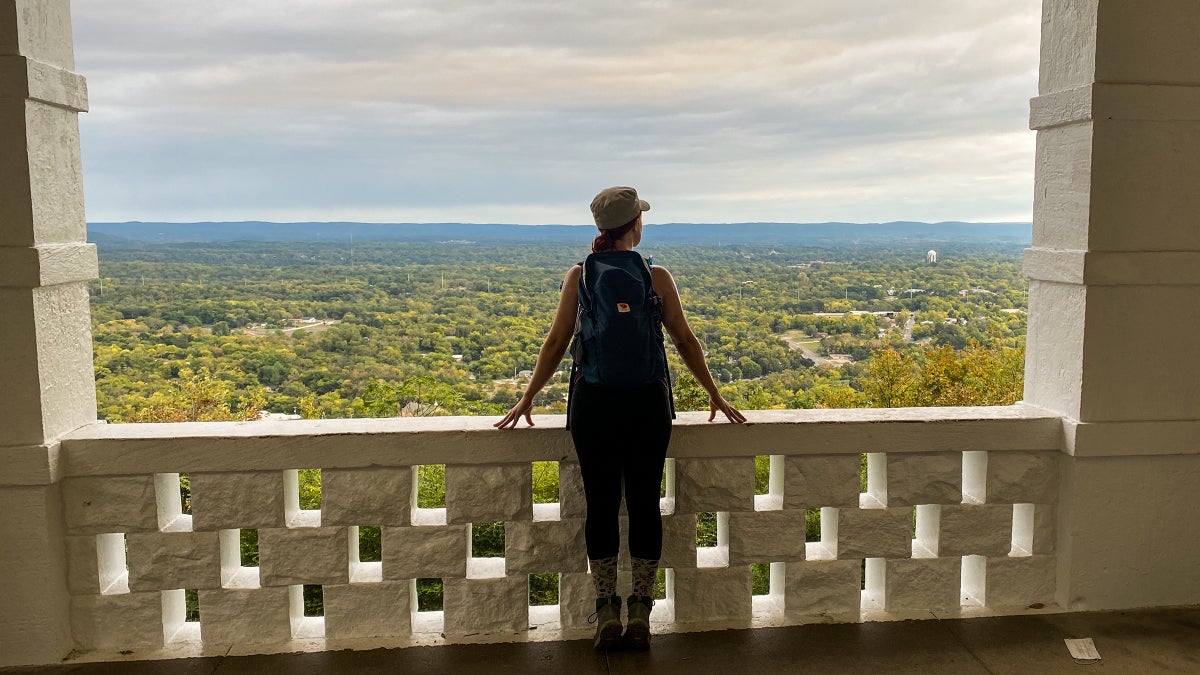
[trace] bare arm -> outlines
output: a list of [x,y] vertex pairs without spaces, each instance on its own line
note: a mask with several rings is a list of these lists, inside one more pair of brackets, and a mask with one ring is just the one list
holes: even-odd
[[498,422],[493,425],[498,428],[515,428],[520,418],[524,416],[529,426],[533,426],[531,411],[534,397],[545,385],[562,359],[573,335],[578,305],[578,281],[580,273],[580,266],[574,266],[565,274],[559,303],[552,325],[540,350],[530,383],[517,404]]
[[655,292],[663,299],[663,322],[685,364],[708,394],[710,399],[710,421],[714,420],[719,409],[732,423],[740,423],[746,421],[743,414],[723,399],[713,379],[705,361],[702,346],[687,322],[673,277],[664,267],[652,266],[651,271]]

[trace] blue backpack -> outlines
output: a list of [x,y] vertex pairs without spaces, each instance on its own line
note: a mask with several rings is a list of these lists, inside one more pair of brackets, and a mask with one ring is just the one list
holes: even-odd
[[579,376],[589,384],[607,388],[624,388],[646,385],[656,381],[666,381],[670,388],[662,328],[662,298],[654,291],[649,264],[635,251],[610,251],[590,254],[583,263],[578,285],[579,306],[571,354],[574,360],[572,381]]

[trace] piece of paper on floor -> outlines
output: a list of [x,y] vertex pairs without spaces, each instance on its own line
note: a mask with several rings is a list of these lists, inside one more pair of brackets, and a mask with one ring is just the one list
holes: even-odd
[[1077,660],[1084,661],[1095,661],[1102,660],[1091,637],[1081,639],[1065,639],[1064,641],[1072,657]]

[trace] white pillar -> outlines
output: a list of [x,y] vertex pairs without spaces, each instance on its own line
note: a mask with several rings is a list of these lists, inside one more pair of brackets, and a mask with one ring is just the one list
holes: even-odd
[[0,383],[4,402],[0,407],[0,666],[57,662],[70,648],[58,467],[58,438],[96,418],[87,281],[98,275],[95,248],[86,244],[77,116],[86,106],[86,85],[74,72],[69,0],[0,0]]
[[1200,39],[1200,3],[1193,0],[1044,0],[1039,96],[1031,103],[1031,127],[1037,130],[1033,247],[1026,252],[1030,310],[1025,400],[1062,413],[1066,419],[1062,493],[1059,513],[1059,602],[1072,610],[1200,603],[1200,338]]

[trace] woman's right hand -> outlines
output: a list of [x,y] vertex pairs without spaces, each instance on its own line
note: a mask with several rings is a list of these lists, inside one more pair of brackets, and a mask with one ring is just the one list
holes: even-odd
[[746,421],[745,416],[718,394],[710,396],[710,413],[709,422],[714,422],[718,410],[726,416],[730,423],[740,424]]

